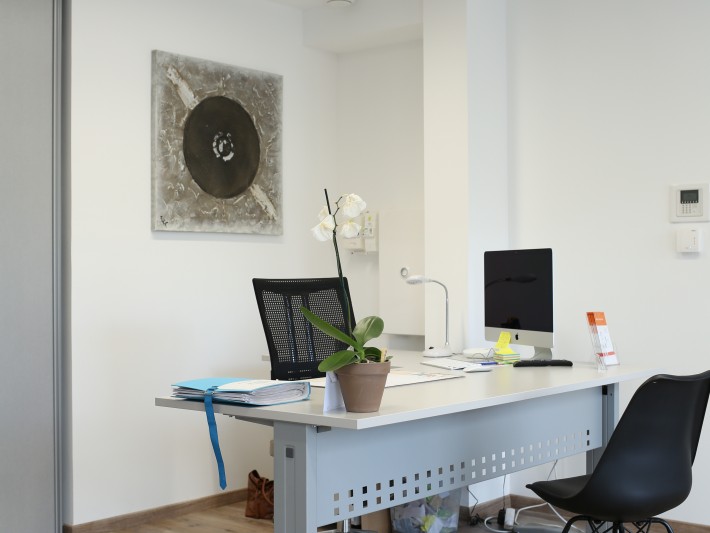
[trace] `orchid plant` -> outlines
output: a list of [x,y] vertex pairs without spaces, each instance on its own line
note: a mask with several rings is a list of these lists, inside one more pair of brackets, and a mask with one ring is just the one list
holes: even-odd
[[383,362],[389,359],[385,350],[365,345],[369,341],[380,336],[384,328],[383,320],[377,316],[366,317],[357,322],[353,329],[350,320],[350,303],[345,288],[337,239],[338,234],[343,238],[353,238],[358,236],[362,228],[355,220],[366,208],[366,203],[356,194],[342,195],[335,203],[335,209],[332,210],[327,190],[325,190],[326,205],[322,208],[318,216],[319,222],[311,231],[314,237],[322,242],[332,240],[335,252],[340,287],[347,314],[347,334],[316,315],[305,307],[301,307],[302,314],[312,325],[326,334],[348,345],[350,348],[336,352],[322,361],[317,368],[322,372],[334,371],[347,365],[357,363]]

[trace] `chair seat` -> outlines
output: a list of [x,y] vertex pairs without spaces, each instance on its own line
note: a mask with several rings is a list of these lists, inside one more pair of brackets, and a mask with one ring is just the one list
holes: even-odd
[[577,496],[587,483],[591,475],[583,475],[564,479],[535,482],[526,486],[534,492],[544,500],[552,504],[572,512],[583,512],[577,509],[570,509],[569,506],[574,501],[574,497]]
[[544,500],[551,504],[571,513],[592,517],[596,520],[616,523],[633,522],[640,522],[673,508],[681,503],[688,494],[680,496],[672,492],[659,496],[659,492],[652,485],[644,487],[618,479],[617,484],[629,488],[623,491],[625,495],[624,499],[617,499],[600,495],[596,489],[589,490],[588,483],[592,476],[587,475],[570,478],[550,481],[540,481],[526,486],[534,492]]
[[526,486],[547,502],[568,512],[580,515],[588,516],[600,521],[616,522],[630,522],[643,520],[655,514],[643,504],[645,498],[643,494],[638,495],[642,505],[628,505],[629,502],[611,502],[602,498],[590,497],[589,492],[584,490],[590,480],[591,474],[558,480],[540,481]]

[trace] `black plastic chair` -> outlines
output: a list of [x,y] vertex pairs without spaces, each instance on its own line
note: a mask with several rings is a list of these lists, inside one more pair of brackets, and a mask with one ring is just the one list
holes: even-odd
[[313,279],[253,279],[253,284],[267,342],[271,364],[271,379],[286,380],[308,379],[325,375],[317,370],[319,363],[328,356],[340,350],[347,349],[347,345],[323,333],[308,322],[300,311],[302,305],[344,332],[348,331],[347,315],[349,306],[350,323],[355,327],[355,322],[347,279],[343,279],[349,305],[343,300],[339,277]]
[[689,376],[656,375],[642,384],[631,399],[596,467],[591,474],[564,479],[538,482],[526,486],[547,502],[575,514],[566,524],[562,532],[567,533],[575,521],[586,521],[592,532],[605,532],[624,533],[625,525],[633,525],[639,532],[647,531],[652,523],[663,525],[669,533],[674,532],[669,524],[657,515],[674,508],[684,501],[690,493],[692,481],[692,468],[707,406],[710,387],[710,370],[701,374]]

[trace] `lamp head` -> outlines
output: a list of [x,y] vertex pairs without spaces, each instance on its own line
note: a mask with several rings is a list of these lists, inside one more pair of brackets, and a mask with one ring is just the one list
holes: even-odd
[[418,284],[427,283],[431,281],[430,279],[422,275],[412,275],[405,279],[406,283],[411,284]]

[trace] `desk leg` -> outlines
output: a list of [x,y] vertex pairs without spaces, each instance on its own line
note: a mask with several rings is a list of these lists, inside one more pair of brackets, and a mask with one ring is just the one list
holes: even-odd
[[274,533],[317,533],[316,517],[317,506],[316,467],[316,442],[317,430],[316,426],[277,422],[274,426],[274,480],[275,496]]
[[[586,457],[586,473],[591,474],[598,463],[610,439],[619,418],[619,384],[615,383],[602,387],[602,446],[587,452]],[[605,530],[613,525],[607,522],[600,530]],[[590,532],[591,528],[587,526],[585,531]]]
[[586,471],[588,475],[593,471],[597,464],[610,439],[619,418],[619,384],[615,383],[602,387],[602,447],[587,452]]

